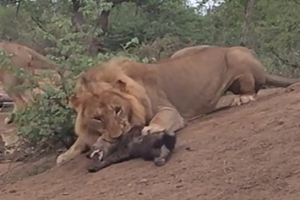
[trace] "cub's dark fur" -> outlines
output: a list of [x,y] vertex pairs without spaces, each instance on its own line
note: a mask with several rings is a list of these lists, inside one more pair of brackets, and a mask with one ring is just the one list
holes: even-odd
[[89,172],[96,172],[100,170],[113,164],[141,157],[145,160],[154,160],[154,162],[157,166],[161,166],[165,164],[168,158],[172,151],[175,147],[176,141],[176,137],[174,133],[159,132],[144,136],[141,135],[141,132],[144,126],[135,126],[126,133],[119,139],[122,141],[112,154],[107,157],[102,161],[96,158],[92,158],[92,165],[88,168]]

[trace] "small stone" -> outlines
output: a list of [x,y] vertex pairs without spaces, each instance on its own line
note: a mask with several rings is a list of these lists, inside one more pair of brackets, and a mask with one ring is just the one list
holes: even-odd
[[18,191],[16,190],[12,189],[14,190],[10,190],[9,193],[16,193]]
[[144,178],[139,181],[142,183],[147,183],[148,181],[148,180]]
[[279,125],[283,125],[284,123],[284,121],[282,120],[280,120],[276,123]]
[[189,151],[193,151],[192,150],[190,147],[186,147],[185,150]]

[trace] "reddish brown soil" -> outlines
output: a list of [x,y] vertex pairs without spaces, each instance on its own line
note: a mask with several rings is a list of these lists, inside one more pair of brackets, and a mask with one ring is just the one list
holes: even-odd
[[[13,183],[0,185],[0,200],[7,200],[95,200],[103,199],[136,200],[215,200],[298,200],[300,195],[300,135],[299,128],[300,94],[300,86],[295,86],[295,91],[287,92],[282,89],[276,89],[261,91],[259,101],[217,112],[204,118],[194,121],[180,133],[177,147],[172,158],[165,166],[157,168],[152,163],[141,160],[134,160],[115,165],[94,174],[86,174],[86,161],[84,155],[62,166],[53,168],[41,174],[27,177]],[[0,165],[0,170],[7,170],[2,166]],[[53,159],[45,163],[54,163]],[[23,169],[24,174],[28,171]]]

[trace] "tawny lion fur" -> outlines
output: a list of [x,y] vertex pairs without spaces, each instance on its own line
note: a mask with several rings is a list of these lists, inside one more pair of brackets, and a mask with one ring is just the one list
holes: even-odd
[[88,146],[92,146],[95,142],[97,137],[101,136],[101,149],[106,153],[118,143],[117,139],[134,125],[146,125],[143,130],[144,135],[164,130],[168,132],[173,132],[185,127],[185,121],[201,114],[205,114],[212,111],[225,91],[231,91],[238,96],[232,105],[240,105],[254,100],[259,89],[265,84],[284,87],[299,81],[299,79],[290,79],[267,74],[262,65],[246,47],[217,47],[212,46],[204,48],[197,52],[165,60],[161,63],[146,64],[130,61],[126,59],[114,59],[88,70],[82,74],[77,83],[75,96],[71,98],[71,106],[77,111],[77,117],[75,128],[78,138],[71,148],[57,158],[57,164],[70,160],[82,152]]
[[[14,114],[16,112],[20,109],[29,104],[34,100],[33,96],[33,92],[41,92],[40,90],[36,89],[34,91],[31,89],[23,90],[18,86],[27,85],[29,81],[33,81],[34,77],[38,72],[42,72],[44,70],[58,70],[58,66],[54,63],[42,55],[33,50],[28,47],[14,43],[8,42],[0,42],[0,51],[3,51],[11,55],[10,60],[10,67],[14,68],[23,69],[28,72],[32,75],[32,79],[21,78],[12,73],[11,69],[6,68],[9,66],[0,66],[0,79],[2,86],[4,90],[12,99],[14,104],[14,108],[12,112],[9,116],[5,118],[5,123],[9,124],[13,122]],[[8,143],[12,143],[12,141],[7,141],[11,139],[7,139],[6,144],[9,145]],[[52,84],[47,80],[43,80],[47,82],[46,84]],[[19,87],[18,89],[15,88]]]
[[188,55],[195,53],[196,53],[207,47],[211,47],[208,45],[199,45],[197,46],[187,47],[180,50],[179,50],[170,56],[170,58],[177,58]]

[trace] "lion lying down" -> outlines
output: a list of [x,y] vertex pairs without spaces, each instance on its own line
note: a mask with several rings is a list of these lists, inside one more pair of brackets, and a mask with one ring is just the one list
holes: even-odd
[[120,143],[116,148],[112,150],[112,153],[103,160],[103,155],[102,151],[98,147],[102,145],[97,142],[91,149],[90,153],[86,156],[93,161],[91,166],[88,168],[89,172],[96,172],[113,164],[118,163],[132,159],[139,158],[141,157],[145,160],[154,160],[155,166],[161,166],[165,164],[175,146],[176,142],[176,138],[175,134],[168,134],[164,132],[159,132],[151,134],[152,135],[142,136],[141,133],[143,126],[135,126],[120,138]]
[[137,125],[145,126],[142,131],[144,135],[165,131],[169,133],[175,132],[185,127],[186,121],[199,115],[208,113],[214,110],[216,105],[221,97],[227,90],[237,95],[231,105],[239,105],[254,101],[257,93],[263,85],[270,85],[284,87],[300,81],[300,79],[291,79],[268,74],[260,62],[253,56],[251,51],[243,47],[219,47],[209,46],[193,53],[165,60],[161,63],[147,64],[135,62],[125,59],[113,59],[98,66],[89,69],[77,80],[75,96],[70,99],[71,106],[77,113],[75,125],[75,132],[79,136],[71,148],[57,158],[57,164],[70,160],[92,145],[98,140],[99,147],[102,151],[104,161],[120,143],[120,138],[127,133],[130,128]]

